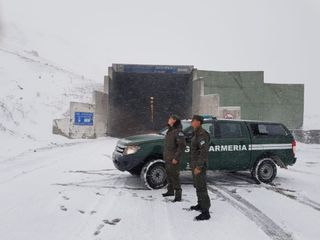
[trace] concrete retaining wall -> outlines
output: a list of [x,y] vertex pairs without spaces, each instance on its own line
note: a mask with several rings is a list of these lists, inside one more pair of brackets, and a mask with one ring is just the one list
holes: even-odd
[[272,121],[284,123],[288,128],[295,129],[301,128],[303,124],[304,86],[303,84],[268,84],[264,83],[264,74],[262,71],[252,72],[228,72],[206,71],[198,70],[197,76],[204,79],[204,94],[220,94],[220,104],[223,106],[241,106],[241,119]]
[[210,115],[214,116],[218,116],[219,114],[219,112],[220,98],[218,94],[210,94],[208,95],[200,96],[200,106],[198,114]]
[[94,97],[93,95],[95,106],[95,133],[97,137],[102,137],[107,135],[107,124],[108,98],[108,94],[104,93],[105,92],[94,91]]

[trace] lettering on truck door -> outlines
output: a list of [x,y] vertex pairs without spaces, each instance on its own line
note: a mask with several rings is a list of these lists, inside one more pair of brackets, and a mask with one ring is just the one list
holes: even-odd
[[209,168],[213,170],[244,170],[249,168],[250,162],[251,153],[249,149],[251,142],[250,136],[247,128],[244,122],[228,121],[218,120],[220,121],[215,122],[214,135],[211,141],[211,145],[209,149]]

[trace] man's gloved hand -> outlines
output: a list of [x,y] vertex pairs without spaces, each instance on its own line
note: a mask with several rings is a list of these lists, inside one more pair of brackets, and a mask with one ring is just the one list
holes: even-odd
[[178,164],[178,162],[175,158],[174,160],[173,158],[172,163],[174,165]]

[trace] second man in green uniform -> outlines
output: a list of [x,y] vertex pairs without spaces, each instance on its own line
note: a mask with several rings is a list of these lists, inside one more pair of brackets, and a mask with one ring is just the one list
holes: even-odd
[[209,209],[211,205],[209,196],[208,195],[207,186],[206,173],[208,166],[208,153],[209,147],[210,137],[209,133],[205,131],[202,127],[203,121],[203,117],[198,115],[194,115],[193,119],[191,124],[194,130],[194,134],[191,140],[191,161],[190,163],[192,170],[194,185],[196,189],[198,204],[194,206],[191,206],[190,210],[196,210],[202,213],[194,219],[196,220],[208,220],[210,217]]

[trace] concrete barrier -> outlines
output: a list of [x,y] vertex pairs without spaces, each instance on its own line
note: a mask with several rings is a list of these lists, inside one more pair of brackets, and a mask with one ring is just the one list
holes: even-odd
[[320,130],[291,130],[292,133],[297,141],[308,144],[320,144]]
[[69,138],[69,126],[70,120],[69,118],[66,118],[62,119],[54,119],[53,122],[53,127],[52,131],[54,135],[55,134],[67,137]]

